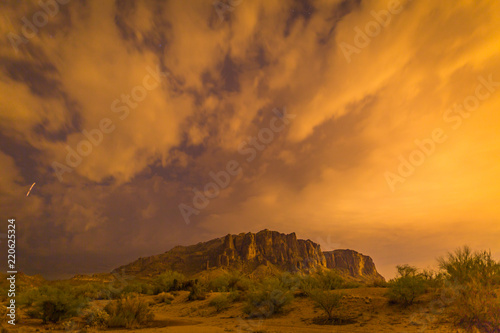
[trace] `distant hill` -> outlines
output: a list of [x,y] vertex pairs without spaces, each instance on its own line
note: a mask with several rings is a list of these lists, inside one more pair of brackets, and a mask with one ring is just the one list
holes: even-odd
[[112,273],[146,277],[156,275],[167,270],[174,270],[188,275],[192,275],[214,269],[238,270],[250,274],[268,269],[286,271],[307,273],[318,270],[329,269],[335,269],[345,275],[361,280],[385,279],[377,272],[374,262],[370,257],[351,250],[338,250],[322,252],[320,245],[309,240],[297,239],[295,233],[285,234],[265,229],[257,233],[241,233],[237,235],[229,234],[223,237],[189,246],[177,246],[165,253],[139,259],[129,264],[116,268]]

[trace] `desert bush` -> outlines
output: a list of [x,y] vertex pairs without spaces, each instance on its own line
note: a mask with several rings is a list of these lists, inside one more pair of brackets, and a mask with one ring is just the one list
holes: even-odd
[[185,284],[186,279],[183,274],[173,271],[167,271],[159,275],[153,280],[153,293],[158,294],[162,292],[168,292],[176,290],[181,290],[183,287],[184,282]]
[[238,294],[234,292],[232,293],[227,293],[218,295],[212,299],[209,303],[209,305],[215,308],[216,312],[220,312],[230,307],[230,304],[235,300],[238,295]]
[[243,311],[251,317],[268,317],[274,314],[282,313],[287,305],[291,303],[293,299],[293,294],[284,284],[279,278],[273,277],[266,278],[250,290],[247,296],[247,303]]
[[445,311],[455,325],[462,327],[469,331],[476,330],[487,333],[500,332],[500,300],[495,290],[496,286],[500,280],[500,263],[495,262],[491,257],[491,253],[486,251],[472,252],[469,247],[465,246],[458,249],[453,253],[448,253],[447,257],[438,259],[439,266],[444,272],[447,282],[443,292],[448,295],[448,306]]
[[83,310],[82,317],[87,325],[91,326],[89,327],[103,328],[108,326],[108,322],[110,317],[108,313],[103,309],[99,307],[93,306],[91,307]]
[[229,273],[225,273],[212,279],[207,283],[207,286],[208,290],[218,292],[224,292],[229,291],[230,287],[230,280],[231,276]]
[[206,292],[204,286],[203,286],[196,280],[192,282],[190,288],[189,287],[190,292],[188,296],[188,301],[203,300],[206,298]]
[[416,298],[424,293],[426,288],[425,281],[421,274],[418,273],[418,269],[415,267],[407,265],[398,265],[397,268],[398,272],[398,276],[394,279],[390,281],[389,286],[388,296],[391,303],[396,303],[406,307],[414,303]]
[[149,295],[153,295],[159,288],[157,289],[158,285],[154,285],[141,281],[134,281],[127,284],[123,289],[121,294],[134,293]]
[[107,288],[102,290],[102,299],[113,300],[118,299],[121,297],[122,293],[122,289],[110,284]]
[[335,288],[338,289],[350,289],[359,288],[364,285],[363,284],[357,281],[351,281],[347,280],[346,282],[345,280],[343,284],[341,284],[340,288]]
[[322,289],[331,290],[340,289],[344,287],[345,281],[338,273],[333,270],[325,270],[327,271],[318,272],[317,277],[322,287]]
[[104,309],[109,314],[108,327],[114,327],[137,328],[143,326],[152,321],[154,316],[147,302],[141,299],[136,295],[131,294],[131,295],[124,296],[117,300],[109,302]]
[[303,291],[306,296],[307,296],[310,290],[316,289],[323,288],[323,286],[319,280],[313,275],[308,274],[301,277],[299,284],[299,288]]
[[492,285],[500,283],[500,264],[493,259],[489,251],[472,252],[468,246],[464,246],[458,249],[453,253],[448,253],[447,257],[442,257],[438,259],[439,266],[445,273],[448,280],[453,283],[461,285],[471,282],[478,283],[484,285]]
[[375,279],[371,284],[370,286],[372,287],[379,288],[383,288],[388,287],[388,283],[385,280],[381,279]]
[[115,291],[113,286],[109,283],[91,282],[92,283],[87,283],[74,286],[60,285],[60,287],[66,290],[71,289],[74,294],[81,297],[92,300],[99,300],[116,298],[115,294],[116,292],[121,293],[122,288],[119,290]]
[[462,285],[447,286],[446,291],[450,301],[445,312],[454,324],[465,329],[469,332],[477,331],[487,333],[500,333],[500,300],[494,290],[477,282],[469,282]]
[[42,287],[31,289],[20,295],[20,305],[26,308],[27,315],[33,318],[43,319],[43,323],[51,322],[56,323],[63,319],[78,315],[79,309],[81,309],[86,305],[87,301],[80,296],[76,295],[69,290],[66,290],[51,286],[42,286]]
[[244,276],[238,272],[232,272],[228,273],[225,273],[211,280],[207,284],[207,289],[211,291],[226,292],[238,290],[243,291],[249,290],[252,282],[249,278]]
[[316,289],[332,290],[346,288],[355,288],[360,286],[360,283],[347,281],[334,270],[327,270],[325,271],[321,271],[317,273],[305,275],[300,278],[298,284],[300,289],[306,294],[310,291]]
[[289,272],[284,272],[279,276],[277,277],[281,280],[281,284],[286,288],[293,292],[293,291],[297,290],[300,286],[301,280],[301,276],[296,274],[293,274]]
[[100,291],[98,287],[95,284],[91,283],[84,283],[86,284],[81,284],[73,287],[73,290],[74,294],[83,297],[90,299],[98,299],[100,295]]
[[250,290],[253,285],[254,285],[254,281],[248,277],[237,273],[231,275],[231,277],[229,281],[229,290],[232,291],[240,291],[244,292]]
[[338,292],[332,291],[328,291],[320,289],[315,289],[308,292],[308,295],[315,304],[317,308],[320,308],[326,315],[329,322],[330,322],[337,318],[334,311],[341,306],[341,301],[343,297],[343,294]]
[[161,293],[156,296],[156,300],[158,303],[162,303],[171,304],[171,303],[174,299],[175,298],[172,294],[163,292],[164,293]]
[[42,295],[38,287],[36,287],[29,290],[27,290],[19,294],[18,298],[18,302],[22,307],[27,308],[33,307],[35,303],[36,302],[41,299]]

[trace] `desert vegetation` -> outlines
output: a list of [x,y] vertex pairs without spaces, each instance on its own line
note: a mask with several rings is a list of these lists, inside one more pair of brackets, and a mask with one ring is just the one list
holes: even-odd
[[390,281],[388,294],[389,300],[393,303],[399,304],[405,307],[412,305],[415,302],[416,298],[423,294],[426,290],[426,281],[422,273],[418,273],[418,269],[415,267],[407,265],[398,265],[397,268],[398,273],[396,278]]
[[319,289],[309,290],[308,295],[315,304],[315,306],[323,311],[326,316],[326,323],[342,323],[343,318],[335,312],[342,306],[341,301],[344,295],[343,293],[327,290]]
[[[353,324],[365,317],[369,320],[378,314],[378,308],[371,303],[371,296],[353,296],[364,292],[380,296],[378,307],[384,308],[384,299],[390,311],[408,316],[419,311],[430,312],[459,328],[472,332],[498,333],[500,325],[500,265],[487,251],[473,252],[469,247],[463,247],[438,259],[438,270],[421,270],[411,265],[398,265],[396,277],[387,282],[378,280],[370,281],[355,280],[336,270],[323,270],[307,274],[286,272],[257,277],[233,271],[214,271],[214,275],[189,278],[178,272],[168,271],[151,278],[103,281],[46,281],[40,285],[23,288],[18,298],[23,317],[38,320],[44,325],[54,324],[64,328],[84,326],[96,329],[117,328],[135,329],[151,326],[155,319],[155,312],[164,311],[173,306],[190,308],[185,316],[206,316],[222,314],[237,309],[242,320],[281,318],[286,318],[287,314],[297,310],[296,304],[304,305],[318,312],[309,323],[317,325],[340,325]],[[353,305],[360,309],[358,314],[353,315]],[[429,323],[414,322],[415,326]]]
[[252,286],[246,297],[246,305],[243,311],[251,317],[268,317],[277,314],[281,314],[292,301],[294,297],[291,288],[284,283],[283,280],[277,277],[268,277]]
[[80,310],[86,306],[87,300],[69,288],[65,288],[62,286],[55,287],[51,286],[42,286],[24,292],[20,298],[20,303],[26,310],[27,315],[32,318],[42,319],[43,323],[47,323],[49,322],[56,323],[63,319],[69,318],[78,314]]
[[128,295],[108,303],[104,309],[109,316],[107,324],[108,327],[114,327],[137,328],[146,325],[152,321],[154,316],[147,302],[136,295]]
[[391,303],[398,304],[403,307],[407,307],[415,303],[418,298],[425,293],[429,293],[434,301],[434,307],[438,308],[455,326],[464,329],[468,332],[500,333],[500,262],[496,262],[488,251],[481,251],[473,252],[467,245],[438,259],[439,271],[420,271],[415,267],[407,265],[397,266],[398,276],[389,282],[387,295]]
[[439,266],[444,272],[446,281],[443,290],[444,298],[447,304],[446,312],[456,325],[464,328],[469,331],[477,330],[481,332],[500,332],[500,301],[499,297],[500,289],[500,262],[496,262],[488,251],[473,252],[469,247],[465,246],[446,256],[439,259]]

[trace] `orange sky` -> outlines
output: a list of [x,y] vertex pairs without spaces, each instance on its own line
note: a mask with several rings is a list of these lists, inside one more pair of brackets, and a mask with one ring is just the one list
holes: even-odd
[[[297,235],[320,243],[324,250],[350,248],[372,256],[382,276],[393,277],[396,264],[433,265],[436,257],[467,243],[475,249],[489,249],[500,259],[500,43],[500,2],[483,0],[407,1],[231,1],[214,6],[213,1],[61,1],[44,9],[37,2],[1,3],[0,80],[0,202],[2,222],[13,216],[19,220],[18,242],[21,270],[53,277],[85,272],[107,271],[139,257],[163,252],[180,243],[185,245],[232,233],[270,229]],[[193,188],[201,191],[213,180],[209,173],[220,173],[234,159],[240,170],[206,207],[195,206]],[[28,198],[25,194],[33,182],[37,183]],[[68,159],[68,150],[83,153]],[[271,123],[283,129],[270,132]]]

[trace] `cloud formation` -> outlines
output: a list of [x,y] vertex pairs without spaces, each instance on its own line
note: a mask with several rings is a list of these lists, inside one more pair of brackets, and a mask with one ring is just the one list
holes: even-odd
[[[499,257],[499,169],[500,46],[500,4],[492,1],[442,1],[438,2],[369,0],[309,1],[243,1],[222,15],[211,1],[121,1],[75,1],[58,2],[58,11],[26,42],[13,45],[8,33],[22,35],[26,25],[42,8],[38,3],[12,2],[1,4],[0,45],[0,147],[2,221],[14,215],[19,221],[20,257],[24,271],[52,276],[109,270],[138,257],[162,252],[180,243],[188,244],[228,234],[269,228],[319,242],[325,248],[352,248],[372,256],[383,275],[391,277],[397,263],[431,264],[438,255],[466,243],[479,248],[489,248]],[[187,225],[178,209],[179,204],[192,202],[193,188],[201,188],[211,180],[209,173],[223,170],[230,159],[240,162],[243,171]],[[237,148],[266,127],[274,115],[272,110],[284,108],[297,117],[248,163]],[[402,160],[420,147],[414,142],[429,139],[437,128],[447,137],[413,172],[391,188],[384,175],[388,172],[397,174]],[[475,94],[481,77],[491,82],[488,96],[469,112],[453,108]],[[58,178],[54,161],[68,168]],[[345,44],[358,48],[346,58]],[[80,155],[81,162],[70,165],[75,153]],[[24,196],[32,183],[37,183],[29,197]]]

